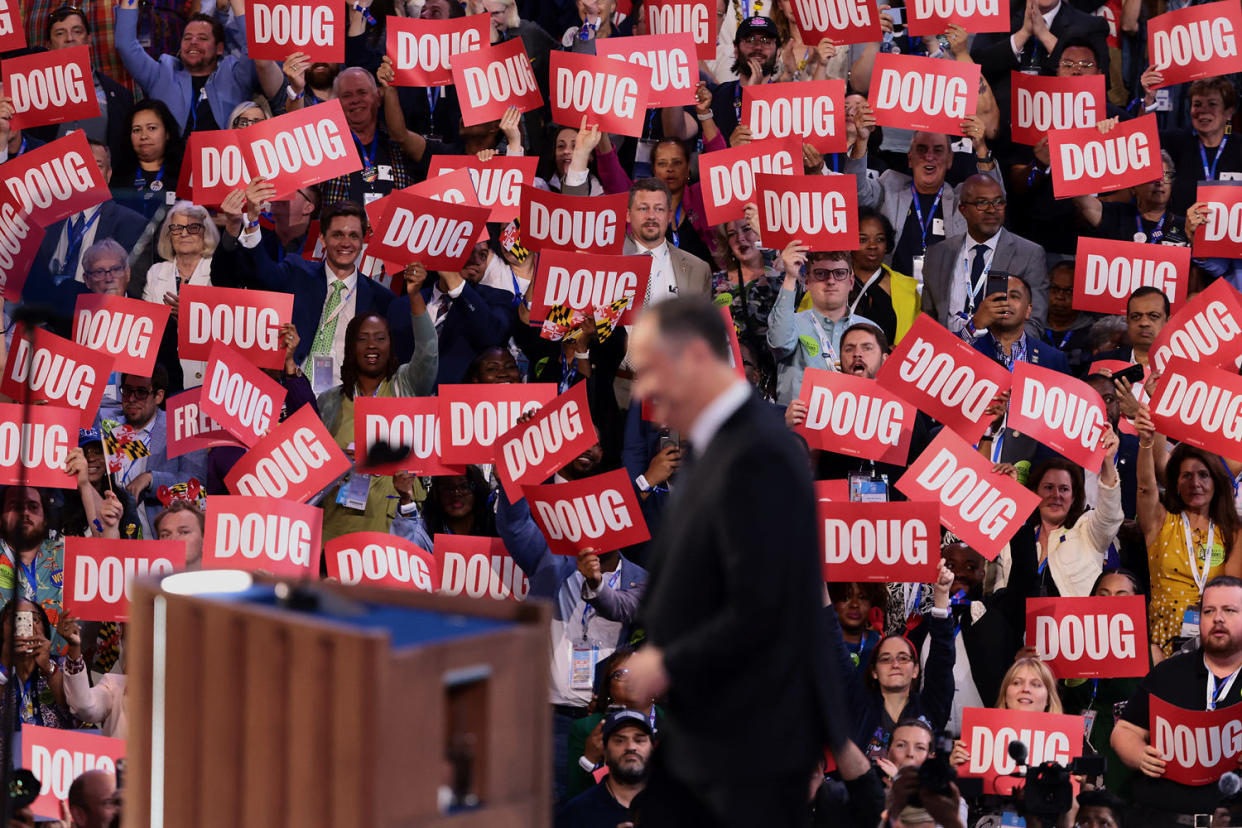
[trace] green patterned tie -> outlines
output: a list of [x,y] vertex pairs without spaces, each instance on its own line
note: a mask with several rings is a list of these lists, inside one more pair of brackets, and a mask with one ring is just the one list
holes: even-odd
[[332,286],[332,294],[328,298],[324,311],[324,318],[329,320],[325,323],[321,323],[313,339],[310,354],[330,354],[340,313],[335,313],[342,300],[342,293],[346,286],[344,281],[337,279]]

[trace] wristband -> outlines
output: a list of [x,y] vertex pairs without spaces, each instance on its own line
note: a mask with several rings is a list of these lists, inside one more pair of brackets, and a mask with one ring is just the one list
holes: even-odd
[[648,481],[645,476],[640,474],[634,481],[640,492],[647,493],[651,491],[653,487]]
[[301,97],[301,93],[296,93],[291,84],[286,85],[286,93],[289,101],[294,101]]
[[702,122],[714,119],[714,113],[710,112],[706,114],[696,114],[697,119]]
[[577,352],[575,355],[575,359],[585,361],[590,361],[590,353],[589,348],[587,351],[581,352]]
[[947,608],[933,607],[930,611],[931,617],[942,619],[947,619],[950,615],[950,610]]
[[578,763],[579,767],[585,772],[589,774],[593,773],[598,766],[590,761],[585,755],[579,756]]
[[976,157],[976,164],[995,164],[995,158],[993,153],[989,150],[988,154],[982,158]]

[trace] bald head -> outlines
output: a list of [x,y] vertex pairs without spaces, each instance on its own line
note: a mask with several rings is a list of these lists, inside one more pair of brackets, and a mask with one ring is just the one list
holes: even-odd
[[101,770],[91,770],[85,772],[76,778],[70,787],[68,794],[68,803],[75,828],[110,828],[120,809],[114,773]]
[[977,174],[967,179],[962,188],[962,196],[958,208],[966,221],[969,235],[978,242],[985,242],[1001,230],[1005,217],[1005,195],[1002,186],[994,179],[985,175]]
[[908,157],[916,189],[920,192],[930,194],[939,191],[943,184],[952,159],[952,155],[948,138],[945,134],[919,131],[913,134]]

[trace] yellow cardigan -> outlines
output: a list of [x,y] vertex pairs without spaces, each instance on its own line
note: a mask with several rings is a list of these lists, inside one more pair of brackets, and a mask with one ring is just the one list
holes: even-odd
[[[891,301],[897,321],[896,338],[891,345],[895,347],[906,334],[921,311],[921,302],[916,280],[909,276],[899,273],[887,265],[880,265],[890,276]],[[809,291],[803,298],[798,307],[798,311],[809,310],[812,306]]]

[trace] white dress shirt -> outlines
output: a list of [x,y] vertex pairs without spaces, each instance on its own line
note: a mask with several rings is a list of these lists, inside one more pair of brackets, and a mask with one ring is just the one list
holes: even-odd
[[747,381],[739,378],[730,385],[714,399],[701,411],[688,432],[688,437],[695,456],[700,456],[725,422],[746,403],[751,393],[751,387]]
[[[1061,4],[1059,1],[1050,11],[1041,15],[1050,31],[1053,22],[1059,11]],[[1010,42],[1011,48],[1015,56],[1020,58],[1023,49],[1018,48],[1016,43],[1015,36],[1011,34]],[[1032,34],[1030,39],[1039,42],[1037,38]]]
[[[990,238],[982,242],[977,241],[968,234],[959,250],[955,264],[949,300],[950,323],[948,328],[957,334],[965,328],[965,321],[960,314],[967,312],[968,292],[977,292],[978,298],[975,307],[983,300],[987,277],[994,259],[1000,235],[999,231]],[[981,284],[971,284],[970,276],[977,253],[974,249],[977,244],[986,244],[984,269],[980,276]]]
[[439,285],[439,280],[434,284],[428,308],[430,312],[433,324],[438,327],[442,316],[448,313],[448,307],[441,306],[441,299],[446,295],[452,299],[460,297],[464,289],[465,283],[465,279],[454,288],[446,293],[442,291]]
[[647,305],[652,305],[674,298],[678,295],[676,280],[671,259],[671,255],[667,241],[662,237],[658,246],[647,250],[642,243],[635,240],[636,245],[640,251],[638,255],[642,255],[644,250],[649,253],[655,261],[651,274],[649,289],[647,293],[649,297]]
[[[54,270],[60,270],[68,253],[70,229],[71,224],[80,218],[91,224],[86,230],[79,248],[79,259],[73,276],[76,281],[84,283],[83,269],[81,263],[81,255],[94,243],[99,223],[98,219],[92,221],[92,217],[100,213],[101,205],[96,205],[82,212],[73,214],[64,222],[58,242],[51,261]],[[52,274],[54,278],[61,275],[58,271]]]
[[[356,268],[342,280],[346,287],[341,296],[342,300],[331,347],[331,353],[337,366],[339,366],[345,352],[345,329],[356,314],[357,300],[356,294],[359,274]],[[325,298],[325,304],[333,289],[333,285],[339,278],[325,265],[325,279],[328,292]],[[321,325],[325,324],[326,314],[321,314]]]

